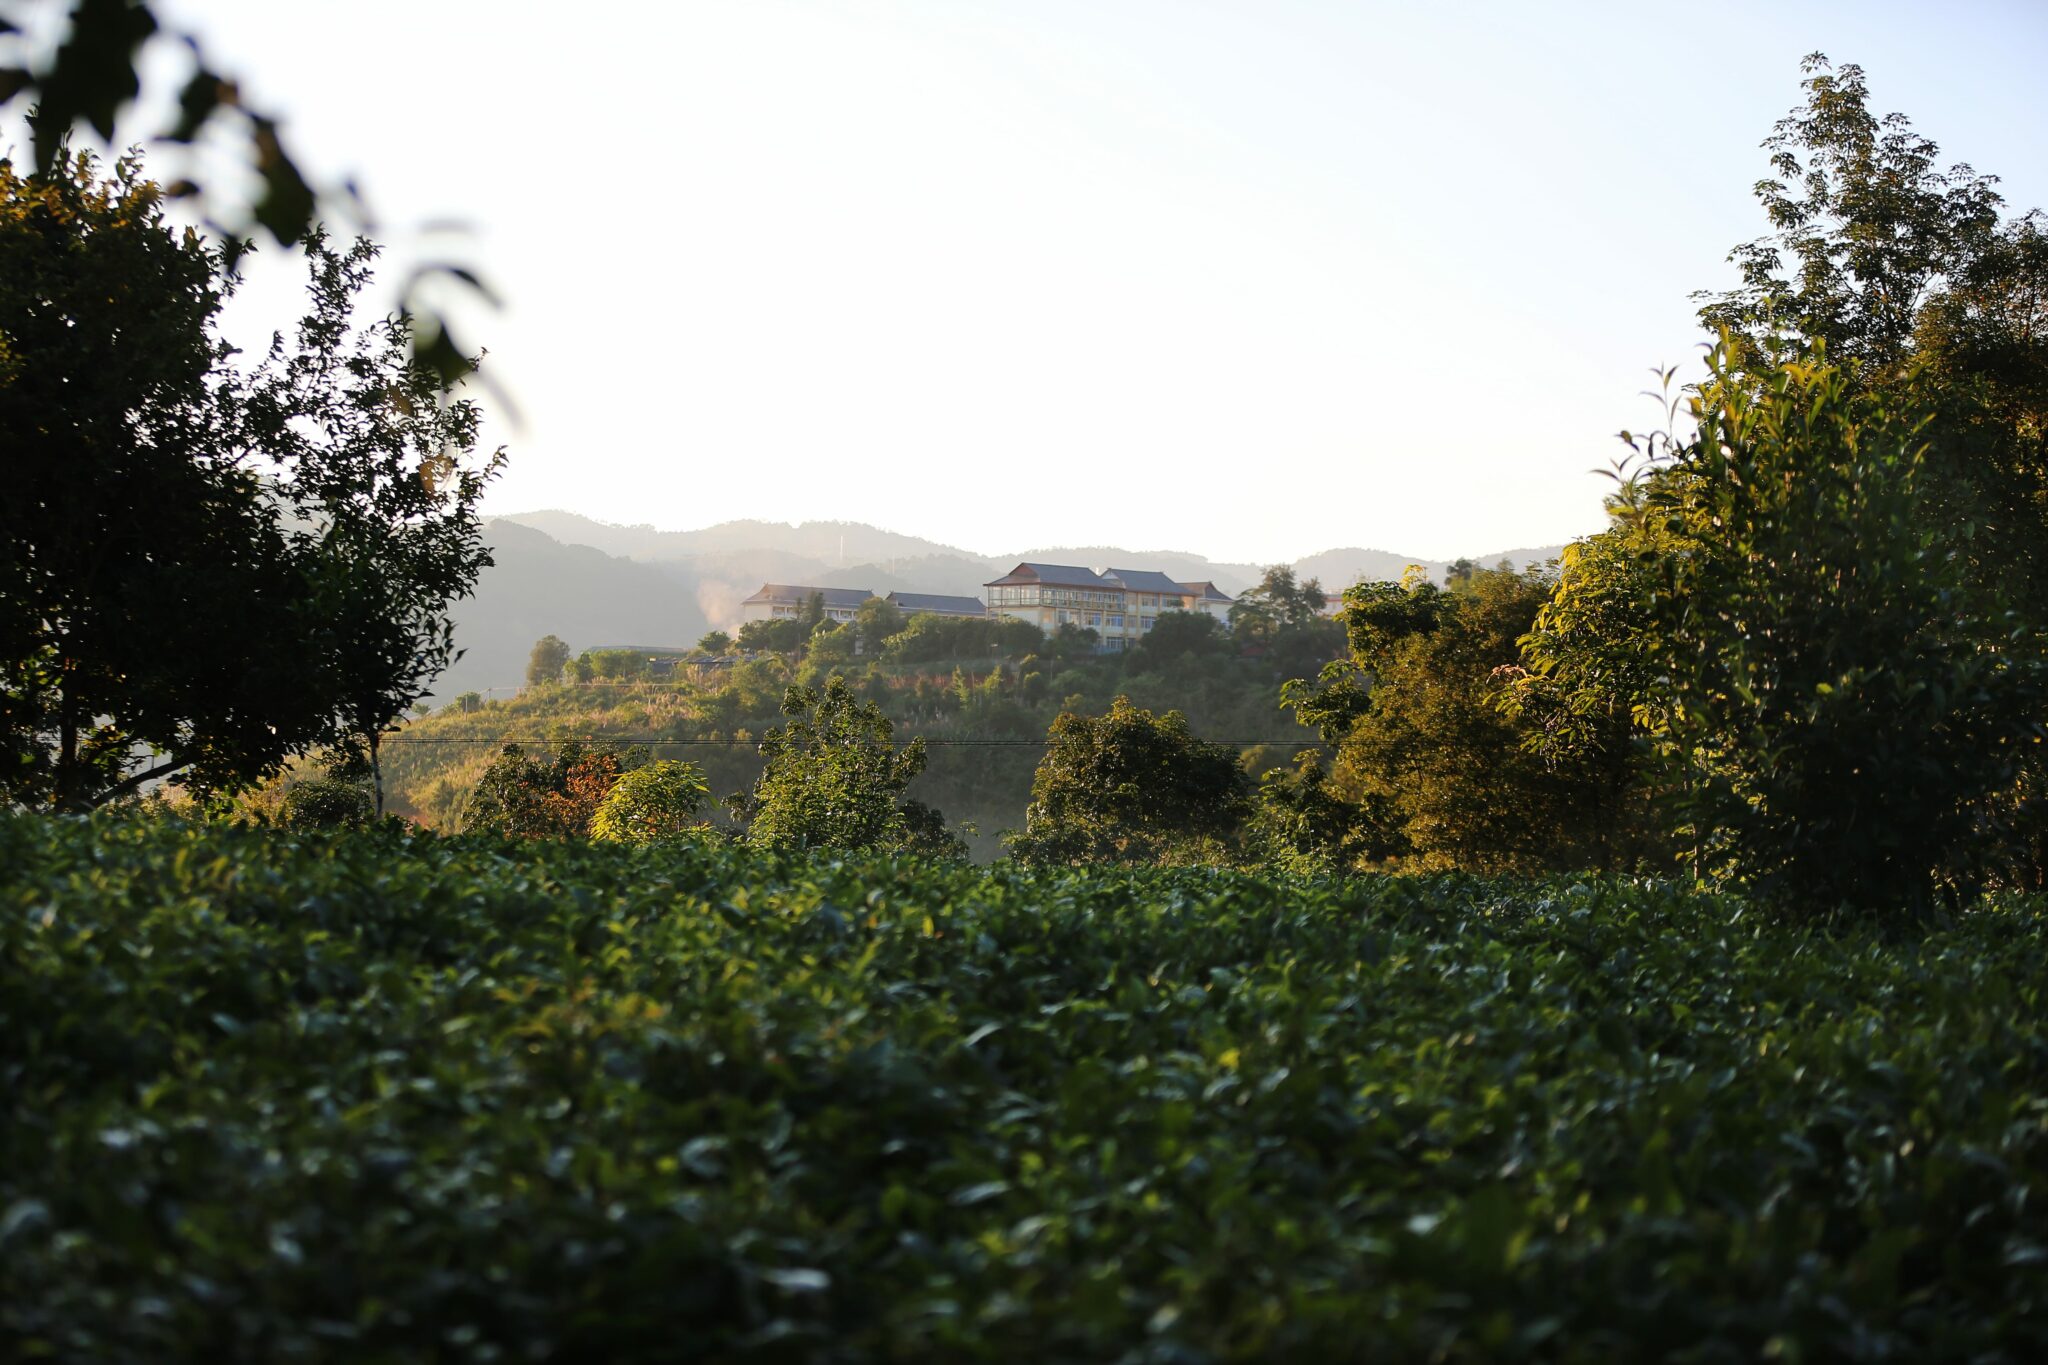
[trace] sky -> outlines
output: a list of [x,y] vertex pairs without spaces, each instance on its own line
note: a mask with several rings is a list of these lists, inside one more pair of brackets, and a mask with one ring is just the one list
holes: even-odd
[[[1158,0],[694,0],[566,6],[414,0],[162,0],[162,11],[274,110],[311,171],[362,184],[393,265],[451,255],[480,267],[505,304],[471,321],[520,420],[495,411],[486,434],[512,457],[486,504],[496,514],[559,507],[610,521],[681,530],[735,518],[859,520],[992,554],[1057,545],[1114,544],[1268,563],[1353,544],[1439,559],[1563,541],[1595,530],[1617,430],[1657,425],[1653,370],[1697,355],[1694,291],[1731,285],[1728,249],[1765,231],[1750,188],[1768,170],[1759,143],[1801,97],[1799,59],[1814,49],[1866,68],[1876,111],[1901,110],[1951,158],[1999,175],[2012,207],[2048,206],[2048,3],[1724,3],[1713,6]],[[251,345],[296,315],[297,267],[273,251],[255,264],[228,326]],[[466,236],[419,230],[452,218]]]

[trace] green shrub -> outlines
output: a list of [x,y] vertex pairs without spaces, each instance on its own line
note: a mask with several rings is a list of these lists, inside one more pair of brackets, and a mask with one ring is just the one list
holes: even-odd
[[278,820],[283,827],[295,830],[311,830],[360,828],[369,824],[373,816],[373,798],[368,788],[360,782],[337,776],[324,776],[294,784],[286,790],[280,802]]
[[0,831],[0,1358],[507,1360],[1641,1360],[2048,1359],[2048,1266],[2038,1214],[2048,1193],[2048,910],[2037,900],[1981,910],[1923,938],[1768,924],[1737,901],[1632,884],[1392,878],[1310,882],[1201,872],[994,872],[881,857],[784,858],[717,846],[661,849],[369,832],[338,835],[12,817]]
[[1806,360],[1738,369],[1724,351],[1714,354],[1703,393],[1691,404],[1699,434],[1652,492],[1672,530],[1712,529],[1660,561],[1664,575],[1650,610],[1652,659],[1670,686],[1670,744],[1686,806],[1708,854],[1770,897],[1805,909],[1927,907],[1939,890],[1957,902],[1981,881],[1982,803],[2013,783],[2048,711],[2048,638],[2005,608],[1999,587],[1980,582],[1960,533],[1928,514],[1926,419],[1816,354]]
[[711,793],[701,770],[696,765],[664,759],[622,774],[603,797],[590,821],[590,837],[603,841],[634,844],[652,843],[698,835],[710,828],[698,815]]

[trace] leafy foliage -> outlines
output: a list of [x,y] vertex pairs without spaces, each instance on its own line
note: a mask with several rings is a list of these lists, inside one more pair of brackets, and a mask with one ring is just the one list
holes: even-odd
[[1850,924],[1830,933],[1764,922],[1737,901],[1613,883],[1494,884],[1463,877],[1302,882],[1197,872],[984,872],[875,857],[788,860],[721,848],[636,849],[378,834],[319,837],[118,822],[0,819],[0,1036],[8,1040],[0,1139],[0,1354],[98,1360],[291,1358],[885,1360],[2041,1359],[2048,1351],[2048,1269],[2038,1213],[2048,1179],[2048,953],[2039,901],[1991,907],[1910,941]]
[[1184,715],[1174,710],[1158,716],[1118,697],[1100,718],[1065,712],[1053,722],[1046,751],[1034,776],[1024,830],[1009,839],[1011,855],[1024,863],[1159,863],[1224,860],[1245,811],[1247,779],[1233,749],[1194,738]]
[[843,677],[835,674],[820,689],[792,685],[781,704],[787,723],[766,733],[760,746],[766,765],[742,811],[748,823],[747,843],[759,848],[783,850],[856,850],[897,846],[907,837],[906,821],[898,803],[903,791],[926,765],[925,745],[917,738],[900,747],[893,742],[893,726],[878,707],[856,695]]
[[[1504,706],[1520,674],[1520,643],[1551,591],[1541,574],[1477,570],[1447,590],[1412,572],[1403,584],[1359,584],[1346,591],[1343,615],[1352,657],[1325,669],[1318,683],[1289,682],[1282,697],[1305,722],[1317,725],[1334,754],[1327,778],[1316,783],[1316,800],[1343,799],[1355,807],[1355,848],[1401,859],[1412,868],[1500,872],[1571,868],[1614,861],[1602,815],[1607,802],[1597,774],[1547,763],[1530,745],[1528,723]],[[1279,786],[1275,798],[1311,795]]]
[[328,773],[292,785],[283,793],[279,808],[279,823],[288,830],[323,830],[360,828],[368,825],[375,815],[372,793],[361,780]]
[[644,762],[644,751],[608,745],[589,746],[573,741],[560,744],[549,758],[530,758],[520,744],[507,744],[479,778],[461,815],[463,829],[522,839],[560,839],[589,837],[593,820],[622,774]]
[[468,462],[479,414],[408,356],[402,318],[355,330],[350,314],[376,250],[365,243],[338,255],[317,238],[308,243],[312,303],[292,345],[279,339],[252,373],[236,370],[213,327],[230,286],[219,254],[165,226],[158,191],[131,157],[100,183],[91,159],[61,154],[48,176],[21,177],[0,161],[0,414],[15,444],[9,497],[0,503],[0,563],[9,589],[0,598],[0,789],[14,802],[82,811],[167,775],[213,791],[250,785],[315,746],[360,746],[375,760],[379,738],[453,654],[445,608],[488,562],[474,507],[499,461]]
[[1860,66],[1834,67],[1822,53],[1805,58],[1807,101],[1781,120],[1763,146],[1771,152],[1772,176],[1755,187],[1774,232],[1730,253],[1743,275],[1742,287],[1725,295],[1702,295],[1701,319],[1712,330],[1733,332],[1767,357],[1791,360],[1818,342],[1841,362],[1854,360],[1880,367],[1902,360],[1909,349],[1923,302],[1965,271],[1997,231],[2001,203],[1994,180],[1961,163],[1940,171],[1937,144],[1914,132],[1903,114],[1875,117],[1869,110],[1867,84]]
[[697,766],[665,759],[623,773],[604,795],[589,822],[591,838],[615,843],[644,844],[708,834],[709,826],[699,815],[711,791]]
[[1735,871],[1789,903],[1813,908],[1926,906],[1939,887],[1954,896],[1979,885],[1978,806],[2015,778],[2048,713],[2048,633],[2019,619],[1976,583],[1945,527],[1922,516],[1926,417],[1854,386],[1848,373],[1823,358],[1737,372],[1718,354],[1691,412],[1699,433],[1650,500],[1674,527],[1711,525],[1712,539],[1666,559],[1652,614],[1654,665],[1669,679],[1673,749],[1687,761],[1685,802]]
[[530,655],[524,679],[529,686],[548,685],[562,681],[564,671],[571,657],[570,647],[557,636],[548,633],[536,642]]

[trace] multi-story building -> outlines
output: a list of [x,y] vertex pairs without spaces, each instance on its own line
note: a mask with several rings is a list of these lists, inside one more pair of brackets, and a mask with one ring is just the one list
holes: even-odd
[[1104,651],[1123,651],[1151,630],[1163,612],[1200,609],[1225,619],[1231,599],[1209,583],[1183,585],[1160,572],[1117,568],[1091,569],[1085,567],[1024,562],[1002,577],[985,584],[988,612],[1030,621],[1049,634],[1068,624],[1098,632]]
[[762,588],[741,602],[742,621],[769,620],[800,617],[814,594],[822,599],[825,619],[836,622],[846,622],[854,619],[860,606],[874,594],[865,589],[827,588],[802,585],[764,584]]

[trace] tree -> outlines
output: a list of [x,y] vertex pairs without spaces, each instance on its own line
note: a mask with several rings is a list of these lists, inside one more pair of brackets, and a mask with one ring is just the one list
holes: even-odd
[[643,844],[703,836],[711,827],[697,815],[711,793],[702,771],[694,764],[663,760],[623,773],[600,802],[590,821],[590,836],[600,841]]
[[1048,749],[1034,776],[1024,832],[1008,837],[1011,855],[1021,862],[1043,864],[1202,862],[1224,861],[1246,810],[1248,780],[1230,747],[1195,739],[1180,711],[1155,716],[1118,696],[1103,717],[1062,713],[1050,728]]
[[1292,567],[1277,565],[1267,568],[1259,584],[1240,595],[1230,610],[1231,630],[1254,643],[1265,643],[1282,628],[1300,629],[1312,623],[1327,604],[1327,596],[1316,579],[1298,582]]
[[1221,623],[1213,616],[1202,612],[1170,611],[1161,614],[1150,631],[1138,642],[1135,661],[1147,665],[1162,665],[1186,658],[1214,657],[1224,654],[1229,648]]
[[649,658],[644,652],[627,648],[585,650],[578,660],[579,664],[587,665],[587,677],[583,668],[576,670],[580,681],[632,682],[644,679],[650,670]]
[[1050,635],[1046,636],[1042,647],[1054,658],[1064,661],[1078,661],[1093,657],[1099,651],[1100,633],[1094,629],[1080,626],[1072,622],[1065,622],[1058,625]]
[[[7,748],[2,779],[12,801],[81,811],[174,770],[169,758],[131,774],[128,756],[139,746],[179,751],[211,778],[278,770],[287,754],[319,730],[311,708],[295,708],[284,733],[251,731],[239,718],[246,712],[275,714],[291,696],[264,652],[237,647],[237,627],[286,630],[295,573],[281,530],[262,516],[256,488],[215,439],[218,423],[211,385],[226,356],[208,331],[228,292],[216,257],[192,233],[174,234],[163,225],[159,191],[128,157],[100,184],[91,158],[66,151],[48,176],[22,178],[0,160],[0,420],[10,441],[8,495],[0,500],[0,633]],[[181,630],[193,632],[191,648],[176,648]],[[180,627],[165,610],[183,602]]]
[[278,823],[290,830],[317,830],[363,828],[375,817],[373,797],[366,780],[370,776],[366,766],[351,755],[333,751],[324,757],[315,776],[291,784],[284,792],[278,808]]
[[1521,670],[1519,645],[1551,591],[1540,575],[1481,569],[1456,591],[1442,590],[1415,569],[1402,584],[1359,584],[1345,591],[1343,619],[1350,641],[1350,659],[1326,668],[1316,686],[1297,679],[1283,688],[1283,703],[1319,730],[1335,754],[1320,793],[1348,801],[1357,811],[1360,845],[1377,857],[1398,856],[1420,868],[1502,873],[1560,869],[1614,861],[1603,819],[1605,793],[1575,769],[1550,766],[1526,744],[1528,722],[1503,710],[1502,701]]
[[530,686],[550,685],[562,681],[564,670],[571,656],[570,647],[556,635],[548,634],[537,641],[533,647],[526,669],[526,683]]
[[1261,777],[1246,832],[1247,855],[1251,863],[1301,874],[1331,874],[1366,869],[1405,850],[1405,842],[1389,833],[1398,827],[1392,812],[1383,807],[1362,814],[1359,806],[1336,792],[1322,756],[1304,751],[1293,769],[1273,769]]
[[1256,649],[1282,677],[1301,676],[1314,671],[1342,650],[1343,632],[1337,624],[1321,615],[1329,599],[1316,578],[1298,583],[1293,570],[1286,566],[1269,566],[1260,583],[1240,596],[1230,609],[1231,631],[1243,647]]
[[737,637],[737,646],[744,651],[793,654],[800,648],[809,632],[798,618],[784,618],[749,621],[742,624]]
[[502,450],[478,465],[472,461],[482,415],[476,403],[453,397],[438,371],[414,357],[407,317],[393,314],[361,328],[353,323],[354,300],[369,285],[378,248],[364,239],[338,253],[317,230],[302,243],[310,270],[311,307],[289,348],[280,335],[239,398],[243,438],[276,470],[269,490],[289,504],[293,520],[286,536],[311,566],[311,645],[323,668],[338,730],[335,742],[367,753],[378,817],[383,814],[380,739],[459,654],[447,604],[469,593],[492,558],[482,541],[478,507],[485,484],[503,468]]
[[813,632],[806,647],[805,657],[808,663],[823,667],[847,663],[854,658],[857,627],[849,624],[823,626]]
[[527,839],[588,838],[593,819],[621,776],[644,763],[644,751],[607,745],[588,747],[571,741],[560,746],[551,758],[529,758],[520,744],[506,744],[478,780],[463,815],[463,830]]
[[843,677],[834,674],[821,690],[792,685],[781,705],[787,723],[768,732],[759,747],[767,762],[750,798],[738,804],[748,823],[746,841],[755,847],[780,850],[852,850],[901,846],[912,834],[899,803],[902,792],[927,764],[922,739],[899,747],[893,740],[893,726],[876,705],[857,698]]
[[[1731,294],[1703,296],[1702,320],[1731,334],[1729,360],[1744,364],[1757,352],[1779,363],[1754,367],[1763,386],[1780,367],[1825,358],[1851,390],[1884,396],[1880,405],[1924,416],[1926,443],[1913,478],[1921,522],[1942,527],[1946,553],[1964,563],[1976,594],[2011,605],[2030,630],[2048,625],[2048,231],[2038,210],[2004,222],[1994,179],[1960,163],[1940,170],[1937,147],[1899,114],[1871,115],[1862,70],[1814,55],[1805,62],[1807,100],[1778,124],[1769,142],[1774,174],[1756,187],[1774,234],[1735,249],[1744,284]],[[2048,813],[2028,794],[2048,789],[2048,747],[2032,745],[2021,776],[1985,802],[1986,819],[2009,827],[2004,859],[2016,880],[2048,885]]]
[[1034,623],[1007,616],[968,617],[917,612],[886,638],[881,655],[892,662],[931,662],[968,659],[985,660],[995,657],[1020,658],[1044,646],[1045,636]]
[[313,243],[313,306],[292,350],[279,341],[251,374],[236,370],[213,325],[231,286],[219,252],[164,226],[160,192],[128,157],[101,183],[90,158],[63,153],[50,176],[21,177],[0,161],[0,407],[15,467],[0,519],[0,786],[16,802],[83,811],[166,776],[206,790],[256,783],[316,745],[374,745],[451,653],[444,608],[488,559],[476,537],[475,503],[498,464],[465,465],[476,414],[405,357],[403,320],[392,320],[351,344],[347,305],[367,276],[368,246],[340,259]]
[[1676,526],[1712,525],[1693,552],[1666,556],[1652,605],[1649,641],[1656,667],[1669,678],[1672,751],[1690,759],[1685,804],[1713,857],[1764,895],[1803,910],[1926,908],[1940,893],[1957,900],[1981,884],[1987,864],[1981,804],[2019,777],[2026,754],[2040,746],[2048,703],[2048,632],[2005,607],[1997,585],[1977,582],[1944,525],[1923,515],[1931,417],[1895,396],[1864,390],[1819,347],[1811,359],[1767,367],[1717,351],[1691,411],[1698,435],[1679,450],[1676,471],[1653,490],[1652,511]]
[[1702,295],[1701,319],[1712,330],[1727,330],[1761,353],[1783,359],[1821,342],[1837,364],[1854,361],[1885,368],[1907,357],[1923,303],[1970,267],[1995,238],[2002,202],[1993,179],[1962,163],[1940,171],[1937,144],[1913,132],[1909,120],[1897,112],[1880,119],[1868,112],[1865,73],[1855,64],[1835,69],[1822,53],[1804,59],[1806,102],[1779,122],[1763,145],[1771,154],[1772,176],[1755,186],[1774,231],[1731,252],[1744,281],[1734,292]]
[[716,657],[725,655],[733,646],[732,636],[722,630],[712,630],[701,636],[696,646],[697,651],[708,656]]
[[889,639],[904,628],[905,616],[899,608],[882,597],[870,596],[857,610],[854,623],[861,652],[879,657]]
[[806,641],[826,621],[826,612],[822,592],[814,591],[806,598],[797,618],[800,629],[800,641]]

